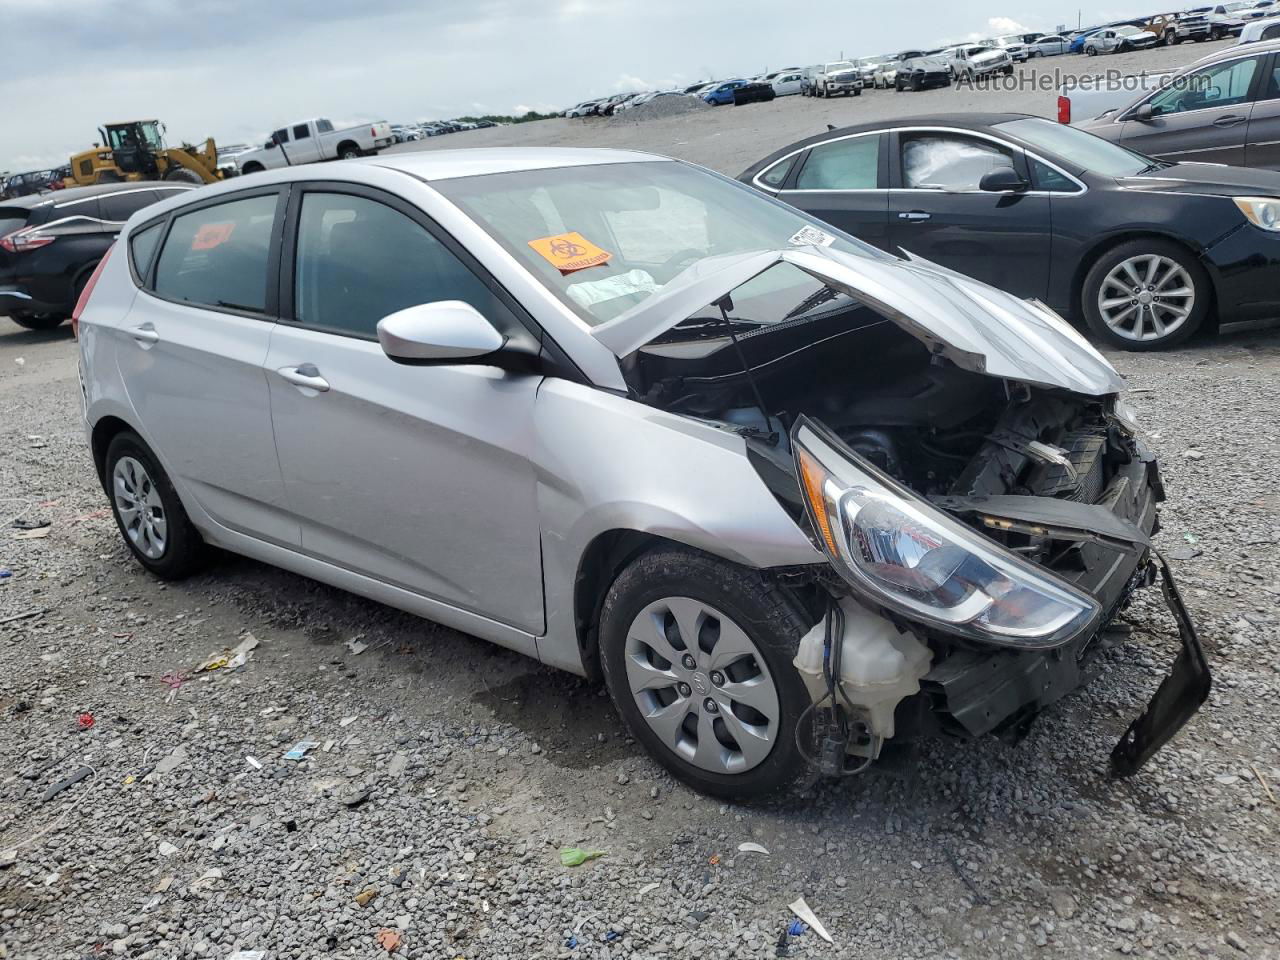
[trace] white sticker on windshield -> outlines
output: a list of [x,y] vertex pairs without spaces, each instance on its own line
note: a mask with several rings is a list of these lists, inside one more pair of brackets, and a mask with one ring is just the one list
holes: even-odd
[[798,246],[811,245],[829,247],[837,238],[813,226],[805,226],[787,240],[790,244]]

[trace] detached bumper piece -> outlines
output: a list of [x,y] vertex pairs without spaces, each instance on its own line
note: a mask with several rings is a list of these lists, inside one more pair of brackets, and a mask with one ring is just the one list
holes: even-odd
[[1166,603],[1176,622],[1182,645],[1171,672],[1162,682],[1143,713],[1131,724],[1113,750],[1110,760],[1110,776],[1117,779],[1131,776],[1181,729],[1207,699],[1211,688],[1211,676],[1201,643],[1166,562],[1163,557],[1156,554],[1159,560],[1162,590]]

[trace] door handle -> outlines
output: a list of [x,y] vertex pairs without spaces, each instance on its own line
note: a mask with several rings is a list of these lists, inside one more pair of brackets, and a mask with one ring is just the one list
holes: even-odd
[[141,344],[154,344],[158,342],[160,338],[159,334],[155,330],[152,324],[146,323],[142,325],[130,328],[128,332],[131,337]]
[[1214,119],[1213,125],[1220,127],[1229,127],[1237,125],[1246,121],[1247,117],[1239,115],[1228,115]]
[[899,219],[911,221],[923,221],[931,219],[931,214],[923,211],[910,211],[908,212],[902,212],[897,215]]
[[296,386],[314,390],[318,392],[327,392],[330,388],[328,381],[323,378],[314,364],[306,363],[293,367],[284,367],[277,370],[278,374],[288,382]]

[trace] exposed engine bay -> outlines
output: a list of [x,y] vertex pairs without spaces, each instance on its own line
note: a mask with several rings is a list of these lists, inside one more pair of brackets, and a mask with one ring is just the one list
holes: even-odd
[[[961,368],[870,307],[818,284],[802,302],[764,324],[738,314],[729,296],[668,330],[624,360],[624,369],[636,397],[653,406],[701,420],[743,436],[757,473],[801,523],[807,504],[792,447],[796,425],[814,421],[851,460],[863,463],[973,530],[1093,599],[1095,617],[1053,650],[990,645],[947,630],[828,576],[817,625],[801,642],[796,664],[816,703],[812,762],[827,773],[851,772],[845,756],[871,762],[886,740],[943,734],[966,737],[995,733],[1017,740],[1045,707],[1088,680],[1097,654],[1127,637],[1127,627],[1114,621],[1134,590],[1157,578],[1148,538],[1157,526],[1156,503],[1164,497],[1155,460],[1140,444],[1114,396],[1092,396],[997,378]],[[1186,713],[1170,731],[1149,731],[1139,748],[1130,743],[1130,770],[1113,754],[1113,771],[1131,772],[1181,725],[1208,692],[1206,668],[1166,713]],[[767,298],[753,298],[749,308],[759,311]]]

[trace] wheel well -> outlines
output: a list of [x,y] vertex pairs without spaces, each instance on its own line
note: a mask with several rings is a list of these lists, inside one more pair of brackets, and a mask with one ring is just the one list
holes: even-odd
[[250,162],[245,165],[243,172],[246,173],[252,173],[261,172],[264,168],[260,163],[254,162]]
[[[1203,258],[1186,243],[1177,237],[1155,231],[1142,231],[1122,234],[1105,238],[1090,248],[1081,256],[1071,283],[1071,312],[1073,318],[1083,322],[1084,316],[1083,311],[1082,288],[1085,277],[1096,262],[1108,252],[1121,244],[1137,239],[1150,238],[1170,242],[1182,248],[1203,266]],[[1210,302],[1210,311],[1206,318],[1209,323],[1216,323],[1216,291],[1212,274],[1205,268],[1210,278],[1209,290]]]
[[346,148],[350,147],[359,152],[359,145],[353,141],[349,140],[340,142],[337,149],[339,157]]
[[107,451],[113,439],[120,433],[133,430],[131,426],[119,418],[112,416],[105,416],[94,425],[91,436],[91,450],[97,474],[105,489],[106,485],[105,472],[105,460]]
[[594,681],[600,680],[598,626],[605,596],[622,569],[640,555],[660,546],[672,545],[678,542],[658,536],[625,529],[617,529],[600,534],[591,541],[580,560],[574,586],[574,612],[576,633],[582,661],[588,678]]

